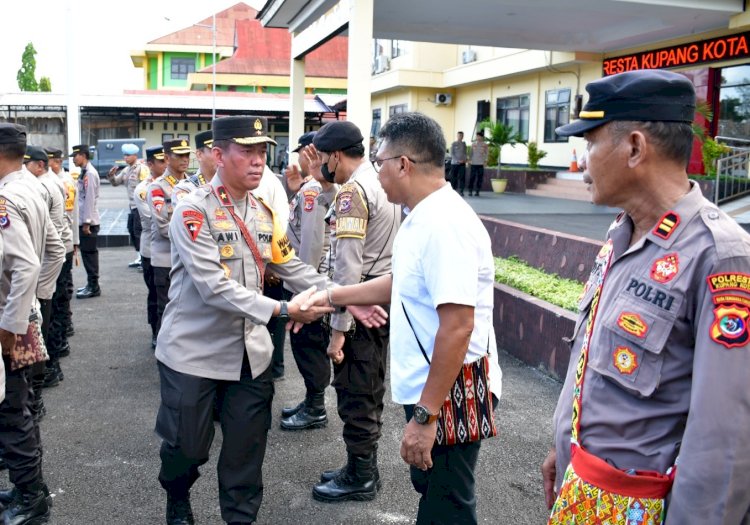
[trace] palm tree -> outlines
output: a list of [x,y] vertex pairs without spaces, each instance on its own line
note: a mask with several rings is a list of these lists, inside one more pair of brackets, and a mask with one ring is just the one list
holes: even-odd
[[497,148],[498,154],[498,174],[500,173],[501,165],[501,151],[503,146],[508,145],[513,147],[517,144],[525,144],[525,142],[519,134],[515,132],[513,127],[498,121],[494,122],[488,119],[478,123],[478,129],[482,130],[489,129],[489,135],[485,139],[488,144]]

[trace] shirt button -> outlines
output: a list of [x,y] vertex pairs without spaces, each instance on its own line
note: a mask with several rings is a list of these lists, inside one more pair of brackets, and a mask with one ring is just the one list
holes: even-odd
[[719,213],[716,211],[712,211],[708,213],[708,218],[714,220],[719,218]]

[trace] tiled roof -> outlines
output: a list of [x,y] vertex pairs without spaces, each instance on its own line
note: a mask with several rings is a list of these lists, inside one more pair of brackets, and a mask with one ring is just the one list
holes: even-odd
[[[233,56],[217,63],[215,72],[225,74],[247,74],[289,76],[290,72],[291,41],[289,32],[283,29],[264,28],[258,20],[237,19],[236,23],[237,47]],[[348,41],[346,37],[335,37],[308,55],[305,62],[305,75],[309,77],[347,78]],[[209,66],[200,72],[211,72],[213,67]]]
[[[223,47],[234,47],[235,22],[239,20],[254,20],[257,11],[245,3],[239,3],[216,14],[216,45]],[[149,44],[197,46],[212,45],[212,17],[210,16],[191,26],[161,37],[149,42]]]

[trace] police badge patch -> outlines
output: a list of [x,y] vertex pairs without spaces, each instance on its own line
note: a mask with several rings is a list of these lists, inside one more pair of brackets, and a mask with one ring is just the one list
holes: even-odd
[[723,304],[714,309],[715,320],[710,329],[710,335],[711,339],[727,348],[737,347],[746,345],[748,341],[748,319],[750,316],[750,309],[736,305],[729,305]]
[[159,214],[164,205],[165,201],[165,196],[163,190],[159,188],[156,188],[151,191],[152,202],[155,209]]
[[613,363],[616,369],[621,373],[625,375],[630,375],[637,369],[638,365],[637,355],[629,348],[625,346],[618,346],[615,350],[613,356],[614,359]]
[[193,242],[195,242],[203,224],[204,218],[202,214],[193,210],[185,210],[182,212],[183,222]]
[[652,279],[660,283],[665,283],[670,281],[679,273],[679,259],[677,253],[671,253],[654,261],[650,271],[650,275]]

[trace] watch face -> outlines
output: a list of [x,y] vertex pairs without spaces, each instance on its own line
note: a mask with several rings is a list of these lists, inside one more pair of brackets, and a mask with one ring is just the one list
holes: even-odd
[[415,420],[418,424],[426,424],[429,418],[429,414],[427,410],[423,407],[419,405],[414,407],[413,416]]

